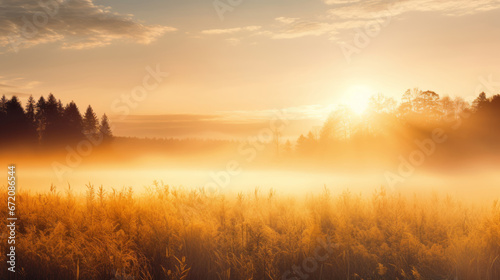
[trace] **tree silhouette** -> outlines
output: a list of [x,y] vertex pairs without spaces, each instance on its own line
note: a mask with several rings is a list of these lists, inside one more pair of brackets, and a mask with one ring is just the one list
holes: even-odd
[[21,104],[16,96],[13,96],[10,100],[5,103],[5,113],[6,124],[5,128],[8,132],[3,138],[10,144],[17,144],[15,145],[26,144],[32,145],[37,142],[36,132],[36,128],[32,126],[30,121],[24,111]]
[[500,95],[494,95],[490,100],[490,105],[491,109],[495,111],[497,116],[497,118],[500,114]]
[[37,128],[35,107],[36,105],[33,96],[30,96],[26,105],[26,109],[25,109],[28,128],[30,131],[31,137],[35,138],[33,139],[34,142],[38,143],[39,140]]
[[395,110],[396,106],[396,102],[393,98],[389,98],[385,96],[382,94],[378,94],[371,97],[370,97],[368,105],[368,112],[380,114],[383,113],[391,113]]
[[86,135],[92,136],[92,137],[96,135],[99,129],[99,122],[96,115],[93,110],[91,106],[89,105],[84,115],[83,120],[83,130]]
[[306,154],[308,151],[307,139],[302,133],[298,138],[296,142],[296,151],[300,154]]
[[337,133],[338,135],[339,130],[341,130],[341,121],[340,116],[338,111],[333,111],[329,116],[321,129],[320,134],[320,139],[319,139],[322,144],[328,144],[332,139],[337,138]]
[[408,117],[413,111],[413,101],[415,97],[420,91],[418,88],[416,88],[412,90],[409,89],[403,94],[399,108],[399,113],[401,117]]
[[440,102],[440,106],[442,114],[446,119],[450,119],[455,117],[456,107],[455,109],[455,104],[452,99],[448,96],[445,96],[441,98]]
[[[4,94],[0,100],[0,131],[2,131],[2,134],[7,131],[6,128],[7,123],[6,108],[5,106],[7,101],[5,96]],[[7,140],[2,137],[0,137],[0,143],[7,142],[5,141]]]
[[0,111],[1,109],[4,113],[5,112],[5,108],[7,101],[6,97],[4,94],[0,100]]
[[59,99],[57,103],[57,110],[59,115],[62,116],[64,112],[64,107],[61,100]]
[[66,136],[69,141],[75,141],[79,140],[83,138],[83,120],[78,108],[76,104],[72,101],[64,108],[63,117],[63,127],[65,131]]
[[84,124],[86,124],[86,130],[96,136],[100,131],[107,142],[113,137],[108,118],[104,115],[100,124],[95,114],[90,106],[87,110],[85,120],[81,115],[77,106],[73,101],[64,106],[61,100],[58,100],[53,94],[49,94],[46,100],[42,95],[36,103],[32,95],[29,97],[24,108],[17,96],[13,96],[9,101],[4,94],[0,100],[0,131],[7,132],[0,139],[0,143],[9,143],[9,145],[1,146],[0,149],[14,145],[34,147],[49,147],[60,148],[64,145],[73,144],[78,141],[85,139],[84,128]]
[[30,96],[26,105],[26,109],[25,109],[28,120],[34,124],[35,122],[35,107],[36,105],[33,96]]
[[473,101],[473,106],[476,111],[478,111],[480,110],[490,102],[486,96],[485,92],[481,92],[478,97]]
[[58,102],[53,94],[50,94],[48,98],[43,112],[42,119],[44,122],[44,129],[42,132],[42,136],[43,144],[52,145],[56,145],[63,144],[64,140],[62,136],[64,133],[64,126],[62,121],[62,113],[60,110],[60,103]]
[[401,103],[398,109],[399,115],[400,118],[411,123],[419,122],[424,123],[430,123],[438,119],[442,111],[440,105],[440,99],[438,94],[432,91],[422,91],[415,87],[413,90],[408,89],[402,96]]
[[37,102],[35,106],[35,116],[37,129],[38,137],[41,140],[43,136],[46,124],[46,117],[45,113],[46,103],[45,99],[42,95]]
[[103,138],[103,142],[108,143],[110,142],[113,137],[112,132],[110,127],[108,118],[107,117],[105,113],[102,117],[101,122],[99,127],[99,131]]
[[301,154],[307,154],[311,155],[316,153],[315,152],[319,149],[317,149],[320,142],[319,137],[316,135],[320,134],[314,128],[315,132],[311,131],[308,132],[307,136],[305,136],[301,134],[299,138],[297,140],[296,147],[296,151]]
[[425,139],[431,137],[437,128],[446,131],[449,140],[441,146],[440,153],[455,157],[477,156],[483,151],[500,151],[500,99],[500,95],[495,95],[489,98],[482,92],[471,105],[461,97],[451,98],[447,96],[440,98],[435,91],[421,91],[417,88],[404,92],[398,107],[395,101],[381,95],[373,96],[365,113],[362,117],[351,114],[349,109],[341,106],[332,112],[325,121],[317,138],[311,131],[307,136],[301,135],[296,141],[296,155],[333,159],[339,161],[343,160],[356,162],[357,157],[360,163],[368,159],[363,157],[368,154],[377,162],[383,161],[388,162],[399,156],[402,152],[407,153],[413,149],[415,139]]
[[431,122],[439,118],[440,114],[439,105],[439,100],[440,98],[438,94],[432,91],[425,91],[419,93],[414,100],[414,105],[415,103],[414,109],[417,114],[427,122]]

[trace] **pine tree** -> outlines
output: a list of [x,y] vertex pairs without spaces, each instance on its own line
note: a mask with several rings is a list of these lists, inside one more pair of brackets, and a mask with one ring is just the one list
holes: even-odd
[[[6,98],[4,94],[0,100],[0,131],[6,131],[5,126],[6,128],[6,112],[5,110]],[[2,142],[1,136],[0,138],[0,142]]]
[[44,117],[43,116],[45,112],[46,102],[44,97],[42,96],[41,96],[36,104],[35,109],[36,109],[35,116],[37,119],[38,120],[39,120]]
[[64,107],[62,102],[59,98],[58,103],[58,108],[57,106],[58,111],[58,113],[61,117],[64,113]]
[[23,109],[21,104],[17,96],[13,96],[10,100],[6,102],[5,106],[5,110],[7,114],[11,121],[17,121],[25,118],[26,116]]
[[109,142],[113,137],[110,125],[109,124],[109,120],[105,113],[102,117],[101,122],[99,129],[100,134],[101,133],[104,142]]
[[61,116],[59,110],[59,104],[53,94],[50,94],[45,105],[44,111],[46,118],[47,125],[56,126],[56,124],[60,118]]
[[5,112],[5,108],[7,100],[5,95],[4,94],[0,100],[0,111],[1,111]]
[[301,134],[297,140],[296,143],[296,151],[301,154],[303,154],[307,153],[308,147],[307,142],[308,142],[306,137],[302,134]]
[[28,124],[28,126],[30,137],[32,137],[34,142],[38,142],[39,141],[39,137],[37,129],[36,116],[35,108],[36,106],[33,96],[30,96],[26,105],[25,111]]
[[46,104],[45,97],[41,96],[36,104],[35,109],[35,117],[37,130],[38,134],[38,138],[41,140],[43,134],[46,126],[46,116],[45,112]]
[[60,137],[65,134],[64,130],[61,111],[60,113],[59,108],[59,103],[53,94],[50,94],[44,107],[44,122],[45,126],[43,130],[42,137],[42,142],[49,145],[60,144],[64,139]]
[[27,144],[32,145],[36,140],[36,131],[34,126],[30,126],[30,122],[27,117],[21,104],[17,96],[13,96],[10,100],[5,103],[6,121],[6,128],[8,132],[5,137],[7,141],[12,143],[19,144]]
[[474,109],[477,111],[481,110],[484,106],[488,104],[489,101],[484,92],[483,92],[479,94],[479,95],[473,102]]
[[35,107],[36,105],[33,96],[31,95],[28,100],[25,111],[26,111],[26,115],[29,121],[30,121],[33,123],[35,123]]
[[93,110],[91,106],[89,105],[84,115],[83,122],[83,130],[86,135],[93,135],[97,134],[99,126],[99,122],[96,115]]
[[58,106],[59,106],[58,102],[53,94],[49,94],[49,96],[45,105],[46,105],[45,108],[47,116],[47,118],[51,121],[57,119],[59,110],[58,111]]
[[83,138],[83,119],[76,104],[72,100],[64,109],[63,114],[64,128],[66,137],[69,142],[75,141],[79,140]]

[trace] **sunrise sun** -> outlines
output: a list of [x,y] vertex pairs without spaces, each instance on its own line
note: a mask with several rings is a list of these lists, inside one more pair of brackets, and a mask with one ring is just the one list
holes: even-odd
[[369,99],[374,93],[372,89],[366,86],[362,85],[355,85],[348,88],[344,96],[340,102],[347,107],[353,112],[360,115],[364,113],[367,108],[369,104]]

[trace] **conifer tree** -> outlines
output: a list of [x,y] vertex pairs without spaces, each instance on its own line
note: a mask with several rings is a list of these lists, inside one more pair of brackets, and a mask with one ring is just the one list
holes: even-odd
[[68,142],[75,141],[79,140],[83,138],[83,120],[78,108],[76,104],[72,101],[64,108],[63,115],[64,128],[66,137]]
[[103,138],[103,141],[108,142],[113,138],[112,132],[111,129],[108,118],[105,113],[102,117],[99,129],[99,131],[101,134]]
[[86,135],[93,135],[97,134],[99,127],[99,122],[96,115],[93,110],[91,106],[89,105],[84,115],[83,122],[83,130]]
[[35,122],[35,107],[36,105],[33,96],[31,95],[28,100],[25,111],[27,116],[28,120],[34,124]]

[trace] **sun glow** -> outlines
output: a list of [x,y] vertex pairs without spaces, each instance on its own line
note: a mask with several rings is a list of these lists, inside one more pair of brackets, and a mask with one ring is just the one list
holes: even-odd
[[346,92],[342,100],[342,104],[346,106],[355,113],[360,115],[364,113],[367,108],[369,104],[369,99],[374,93],[369,87],[360,85],[351,86]]

